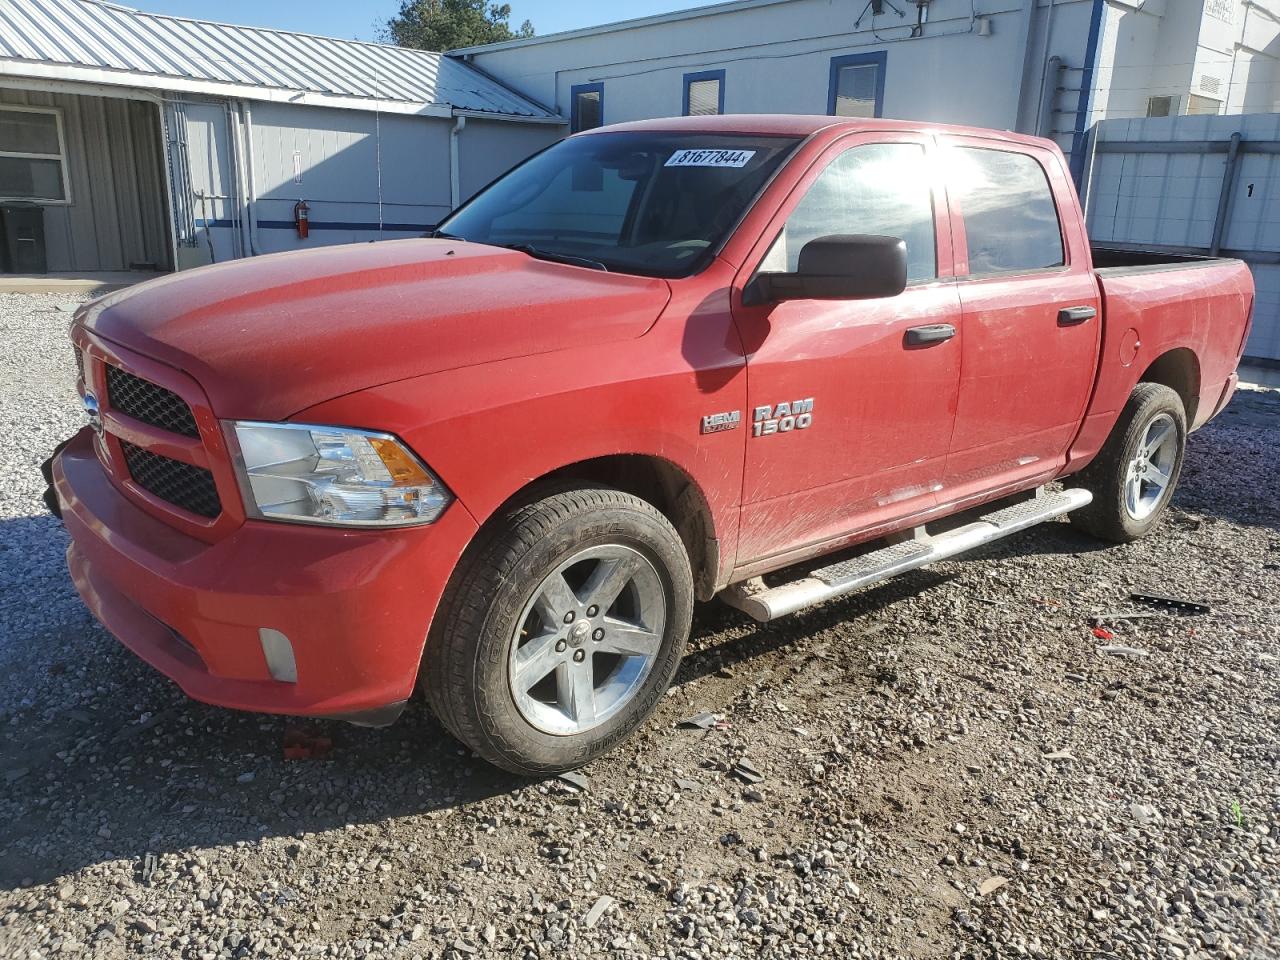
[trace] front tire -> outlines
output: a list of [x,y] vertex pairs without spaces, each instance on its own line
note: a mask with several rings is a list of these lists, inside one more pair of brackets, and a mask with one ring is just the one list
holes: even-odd
[[674,677],[683,653],[692,615],[693,585],[688,556],[676,531],[660,512],[637,497],[613,489],[587,488],[550,493],[497,519],[463,558],[443,601],[424,654],[423,685],[432,709],[451,733],[485,759],[510,771],[535,777],[576,768],[603,754],[639,727],[652,713]]
[[1093,503],[1068,515],[1073,524],[1098,538],[1119,543],[1134,541],[1149,532],[1162,518],[1168,508],[1183,465],[1187,434],[1186,414],[1180,396],[1167,386],[1142,382],[1135,387],[1110,437],[1093,462],[1078,475],[1077,484],[1094,493]]

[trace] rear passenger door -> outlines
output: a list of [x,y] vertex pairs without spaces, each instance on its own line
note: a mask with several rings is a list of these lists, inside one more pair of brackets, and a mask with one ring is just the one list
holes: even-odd
[[940,500],[947,503],[975,494],[1028,485],[1059,471],[1083,416],[1096,372],[1101,326],[1099,295],[1082,226],[1075,215],[1074,189],[1055,151],[975,138],[943,138],[942,160],[951,207],[961,309],[961,374],[956,418]]

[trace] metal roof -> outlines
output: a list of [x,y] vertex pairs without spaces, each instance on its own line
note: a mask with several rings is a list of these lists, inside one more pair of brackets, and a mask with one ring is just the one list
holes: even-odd
[[452,55],[465,57],[474,54],[563,41],[653,26],[658,26],[723,14],[737,13],[757,8],[778,5],[789,0],[728,0],[716,3],[707,3],[703,0],[685,0],[693,5],[683,9],[564,31],[458,48],[448,51]]
[[467,64],[438,53],[370,43],[155,14],[96,0],[0,0],[0,74],[21,75],[24,64],[37,76],[157,89],[213,93],[262,99],[281,99],[359,108],[446,114],[454,110],[514,118],[561,122],[557,116]]

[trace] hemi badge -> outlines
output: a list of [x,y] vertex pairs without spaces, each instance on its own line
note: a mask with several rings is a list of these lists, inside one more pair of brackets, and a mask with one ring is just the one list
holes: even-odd
[[741,412],[736,410],[724,412],[703,416],[701,422],[701,434],[708,434],[736,429],[739,425],[741,420]]

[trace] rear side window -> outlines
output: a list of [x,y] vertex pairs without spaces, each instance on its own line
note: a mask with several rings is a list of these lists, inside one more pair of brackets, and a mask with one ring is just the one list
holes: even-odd
[[950,150],[946,165],[952,196],[958,204],[964,223],[968,247],[969,273],[975,275],[1047,269],[1064,265],[1064,255],[1060,223],[1048,180],[1041,165],[1030,155],[990,149],[961,147]]
[[916,143],[890,143],[855,146],[839,156],[819,175],[788,219],[784,228],[760,268],[766,271],[796,272],[801,247],[812,239],[835,234],[876,234],[902,238],[907,244],[909,282],[933,279],[937,276],[934,215],[924,148]]

